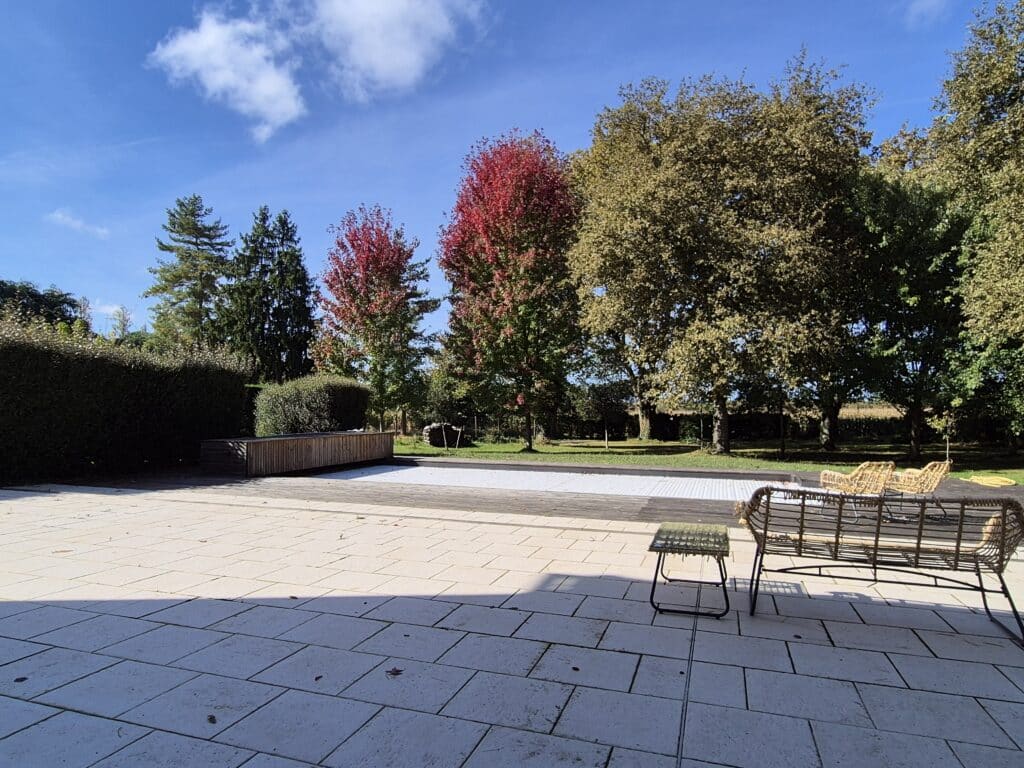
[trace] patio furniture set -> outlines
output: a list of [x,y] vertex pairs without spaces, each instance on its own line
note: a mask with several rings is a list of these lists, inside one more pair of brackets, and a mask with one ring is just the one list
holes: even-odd
[[[987,615],[1011,634],[1018,643],[1024,644],[1024,623],[1002,574],[1024,538],[1024,509],[1018,501],[1009,498],[973,499],[940,498],[929,495],[949,470],[949,462],[935,462],[922,469],[895,473],[891,461],[864,464],[849,475],[822,472],[820,489],[771,486],[759,488],[748,501],[736,504],[740,522],[752,533],[756,547],[749,589],[751,615],[755,613],[762,572],[805,573],[878,583],[941,587],[979,592]],[[648,550],[658,554],[650,597],[651,605],[660,612],[719,617],[728,613],[729,605],[725,559],[729,553],[728,529],[723,525],[665,523],[659,528]],[[665,557],[670,554],[706,556],[717,562],[720,580],[711,581],[670,578],[665,571]],[[672,584],[697,585],[697,607],[671,607],[655,600],[659,579]],[[700,610],[699,589],[706,584],[720,587],[724,600],[724,609]],[[987,596],[999,593],[1006,598],[1017,628],[1010,627],[993,614]],[[765,568],[765,555],[810,559],[814,563],[778,568]],[[997,577],[999,589],[985,585],[985,571]],[[969,573],[970,581],[936,572]]]

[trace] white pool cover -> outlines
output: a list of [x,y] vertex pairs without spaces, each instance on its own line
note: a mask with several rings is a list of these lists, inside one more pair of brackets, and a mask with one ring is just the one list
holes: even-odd
[[702,477],[614,474],[533,470],[507,470],[465,467],[405,466],[382,465],[323,474],[319,478],[383,483],[513,490],[718,500],[748,500],[756,489],[765,485],[792,485],[788,483],[758,479],[743,480]]

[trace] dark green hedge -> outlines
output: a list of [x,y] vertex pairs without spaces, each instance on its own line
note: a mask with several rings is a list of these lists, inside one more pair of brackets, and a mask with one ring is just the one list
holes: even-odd
[[108,473],[198,460],[201,439],[237,436],[245,430],[247,369],[235,360],[212,352],[163,357],[86,338],[63,337],[43,326],[28,327],[0,319],[0,483],[64,478],[94,471]]
[[257,436],[349,430],[363,427],[370,393],[368,388],[353,380],[335,376],[311,376],[284,383],[264,386],[256,398],[255,431]]

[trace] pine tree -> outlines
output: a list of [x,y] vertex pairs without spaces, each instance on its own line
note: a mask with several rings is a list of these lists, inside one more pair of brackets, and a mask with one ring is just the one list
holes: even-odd
[[147,297],[158,297],[159,301],[153,309],[155,333],[164,345],[206,346],[221,340],[215,317],[216,302],[228,265],[228,251],[234,242],[227,238],[228,228],[220,219],[210,220],[213,210],[205,205],[200,195],[177,199],[174,209],[167,209],[168,221],[162,226],[168,236],[168,243],[156,238],[159,251],[173,255],[169,260],[158,259],[158,266],[149,270],[156,278],[154,284],[143,295]]
[[227,346],[248,358],[254,365],[258,379],[266,381],[282,381],[304,375],[310,369],[309,349],[313,328],[311,303],[312,285],[304,265],[296,227],[286,210],[272,218],[268,206],[263,206],[254,214],[252,229],[241,237],[241,244],[228,269],[231,281],[224,291],[224,299],[219,312]]
[[273,231],[275,248],[270,280],[272,299],[270,317],[269,350],[273,351],[268,357],[268,378],[279,381],[302,376],[311,370],[310,348],[314,327],[312,307],[313,285],[305,265],[296,226],[286,209],[275,217]]

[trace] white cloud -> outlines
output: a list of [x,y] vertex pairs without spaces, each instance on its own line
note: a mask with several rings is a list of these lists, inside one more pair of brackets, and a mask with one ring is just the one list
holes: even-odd
[[365,100],[380,92],[407,90],[417,84],[440,59],[445,49],[455,41],[460,27],[464,22],[477,22],[481,6],[474,0],[315,0],[315,25],[323,45],[332,57],[334,69],[346,94],[355,100]]
[[290,43],[286,35],[273,31],[264,21],[255,18],[228,19],[207,8],[201,13],[197,28],[174,30],[150,55],[150,61],[166,70],[173,82],[195,81],[206,98],[223,103],[239,113],[256,121],[251,131],[256,141],[263,142],[281,127],[300,118],[307,111],[293,72],[298,62],[288,58]]
[[910,0],[906,7],[904,14],[904,20],[907,27],[914,29],[929,25],[946,15],[951,5],[951,0]]
[[46,215],[46,219],[52,223],[102,239],[108,238],[109,234],[109,229],[105,227],[91,224],[76,216],[72,212],[65,208],[59,208]]
[[263,142],[277,130],[307,113],[296,75],[300,66],[324,64],[349,100],[366,101],[379,94],[406,91],[417,85],[455,42],[462,27],[479,23],[483,0],[252,0],[246,17],[230,18],[209,7],[201,12],[195,28],[174,30],[150,53],[149,62],[165,70],[173,83],[194,82],[205,96],[257,121],[252,130],[255,140]]

